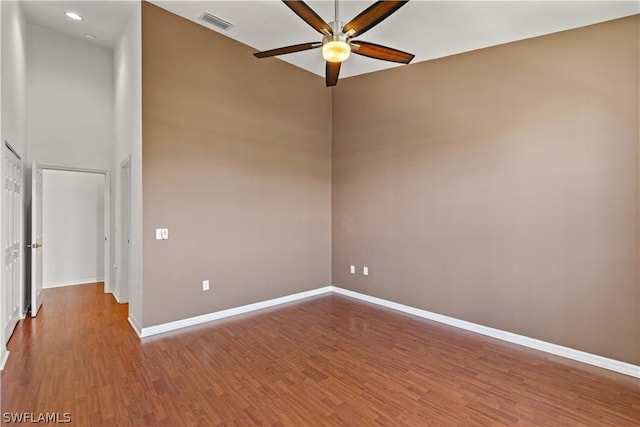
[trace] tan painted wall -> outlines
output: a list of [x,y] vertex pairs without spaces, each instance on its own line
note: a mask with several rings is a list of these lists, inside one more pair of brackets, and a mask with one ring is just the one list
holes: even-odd
[[[635,16],[607,23],[367,75],[342,80],[333,93],[333,283],[346,288],[439,313],[633,363],[640,363],[639,214],[639,17]],[[358,275],[349,275],[349,264],[358,265]],[[361,275],[364,264],[371,268],[369,277]]]
[[[353,290],[632,363],[640,363],[639,215],[639,25],[636,17],[340,81],[333,94],[333,119],[330,92],[321,79],[277,60],[254,60],[250,48],[144,3],[143,22],[144,327],[323,286],[329,283],[333,253],[333,283]],[[169,241],[155,241],[154,228],[169,227]],[[333,136],[333,196],[331,201],[331,141]],[[211,292],[200,290],[203,279],[211,279]],[[359,266],[358,276],[348,274],[349,263]],[[365,264],[371,269],[368,278],[360,273]],[[330,221],[333,202],[333,234]]]
[[[331,99],[322,79],[278,60],[258,60],[252,56],[253,49],[146,3],[143,7],[142,42],[143,119],[143,238],[144,252],[143,327],[149,326],[329,285],[331,277],[331,204]],[[155,241],[155,228],[169,228],[169,241]],[[203,293],[201,283],[205,279],[211,280],[211,290]]]

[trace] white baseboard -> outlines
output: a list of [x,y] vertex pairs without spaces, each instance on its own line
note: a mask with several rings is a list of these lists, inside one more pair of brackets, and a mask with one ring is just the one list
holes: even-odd
[[133,317],[129,316],[128,319],[128,321],[136,333],[139,337],[142,337],[142,329],[139,325],[138,323]]
[[117,303],[118,302],[120,304],[122,303],[118,293],[116,289],[115,289],[111,292],[114,297]]
[[332,286],[327,286],[321,288],[315,289],[255,303],[233,308],[210,313],[189,318],[148,327],[142,328],[140,337],[145,337],[208,322],[254,311],[286,303],[291,302],[325,293],[331,292]]
[[567,358],[638,378],[640,378],[640,366],[631,364],[559,345],[501,330],[446,316],[435,313],[352,291],[332,286],[332,292],[389,308],[420,317],[484,335]]
[[330,292],[357,299],[444,324],[552,354],[638,378],[640,378],[640,366],[612,359],[521,335],[477,324],[371,296],[334,286],[326,286],[320,288],[251,304],[148,327],[142,328],[129,316],[129,321],[136,332],[141,338],[150,336],[237,315],[246,313]]
[[102,282],[105,280],[102,278],[90,278],[86,279],[80,279],[71,281],[55,282],[51,282],[43,284],[44,289],[70,286],[74,286]]
[[8,359],[10,352],[5,348],[7,347],[3,346],[2,347],[0,355],[0,371],[2,371],[3,370]]

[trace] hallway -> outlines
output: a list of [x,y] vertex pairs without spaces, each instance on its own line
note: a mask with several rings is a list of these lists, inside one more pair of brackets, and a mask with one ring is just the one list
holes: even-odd
[[[128,353],[135,349],[140,349],[139,339],[127,323],[127,304],[117,304],[111,295],[103,293],[103,283],[98,283],[48,289],[44,290],[44,303],[36,318],[27,317],[19,323],[8,345],[10,356],[2,376],[2,412],[55,412],[72,414],[72,425],[107,425],[122,410],[121,417],[128,417],[127,408],[111,408],[112,404],[131,392],[131,385],[139,379],[127,372],[135,372],[135,366],[125,366],[128,357],[118,357],[121,351]],[[98,418],[96,423],[88,414]],[[119,371],[122,375],[113,375]]]

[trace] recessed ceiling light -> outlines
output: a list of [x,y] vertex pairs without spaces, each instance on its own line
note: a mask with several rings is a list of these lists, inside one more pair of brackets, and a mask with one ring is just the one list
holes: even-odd
[[81,16],[74,12],[72,12],[68,11],[64,13],[68,18],[79,21],[83,20],[83,18]]
[[96,39],[96,36],[93,34],[89,33],[85,33],[85,38],[93,40],[94,39]]

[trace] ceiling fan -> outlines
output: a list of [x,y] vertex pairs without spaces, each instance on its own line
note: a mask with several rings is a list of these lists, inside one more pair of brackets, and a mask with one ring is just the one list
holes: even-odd
[[298,0],[288,1],[282,0],[288,7],[308,24],[324,36],[321,42],[315,42],[305,43],[254,53],[257,58],[263,58],[313,49],[322,47],[322,54],[326,62],[326,87],[337,85],[341,64],[349,57],[351,52],[361,55],[377,59],[407,64],[413,59],[415,55],[395,49],[368,42],[351,39],[362,34],[377,25],[409,1],[377,1],[346,24],[339,20],[339,1],[335,0],[335,20],[328,24],[309,7],[305,2]]

